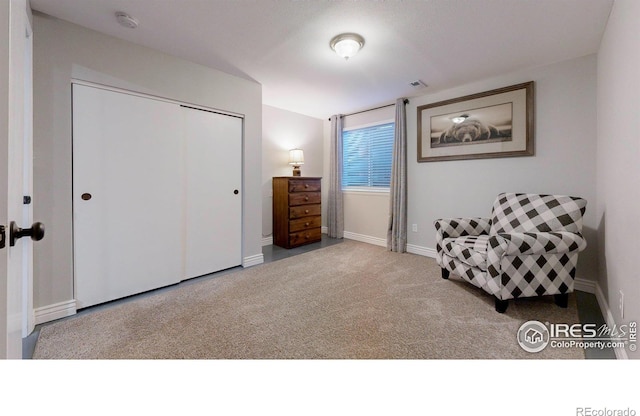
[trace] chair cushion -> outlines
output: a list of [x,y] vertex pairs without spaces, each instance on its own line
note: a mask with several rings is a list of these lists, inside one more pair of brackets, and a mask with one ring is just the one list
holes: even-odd
[[451,257],[455,258],[469,266],[478,268],[483,271],[487,271],[487,252],[490,236],[486,235],[482,235],[478,236],[466,236],[454,238],[447,238],[443,240],[443,249],[444,253]]
[[559,195],[546,195],[519,193],[501,193],[496,199],[492,210],[490,236],[500,233],[523,232],[540,232],[563,231],[575,233],[580,233],[582,229],[582,220],[586,207],[586,200],[575,197]]

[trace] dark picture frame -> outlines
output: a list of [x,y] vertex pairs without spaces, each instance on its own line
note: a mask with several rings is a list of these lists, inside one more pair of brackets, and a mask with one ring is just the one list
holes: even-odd
[[424,162],[509,157],[534,156],[534,81],[524,83],[420,106],[417,107],[417,133],[418,162]]

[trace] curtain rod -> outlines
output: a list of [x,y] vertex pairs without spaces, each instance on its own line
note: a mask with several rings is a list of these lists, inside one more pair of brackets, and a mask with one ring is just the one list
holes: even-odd
[[[393,103],[391,104],[385,105],[369,109],[356,112],[348,114],[342,115],[339,116],[342,117],[350,116],[362,113],[371,111],[396,105],[397,104]],[[409,101],[408,99],[404,99],[404,103],[406,104],[410,102]],[[330,121],[331,119],[332,118],[327,119]]]

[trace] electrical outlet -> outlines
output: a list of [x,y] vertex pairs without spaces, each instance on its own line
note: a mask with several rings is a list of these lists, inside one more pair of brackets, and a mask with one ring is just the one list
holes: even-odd
[[621,318],[624,319],[624,294],[622,290],[620,290],[619,293],[619,305]]
[[416,224],[412,224],[412,231],[414,232],[418,232],[418,225]]

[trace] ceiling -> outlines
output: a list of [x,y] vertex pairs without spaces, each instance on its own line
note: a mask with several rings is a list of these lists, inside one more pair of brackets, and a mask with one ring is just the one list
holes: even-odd
[[[263,103],[272,106],[319,118],[339,113],[345,114],[393,102],[398,98],[421,95],[528,67],[544,65],[597,52],[612,5],[613,0],[433,0],[361,1],[217,0],[30,0],[33,9],[92,29],[260,83],[263,87]],[[365,38],[365,46],[356,56],[347,61],[337,56],[328,46],[332,37],[343,32],[357,32]],[[136,30],[120,26],[115,19],[115,11],[125,11],[141,22]],[[416,89],[408,84],[419,79],[429,86]]]

